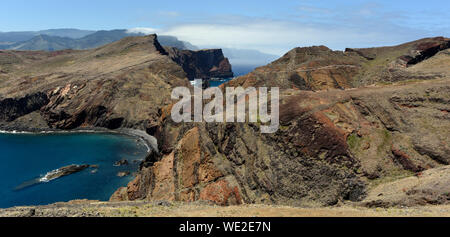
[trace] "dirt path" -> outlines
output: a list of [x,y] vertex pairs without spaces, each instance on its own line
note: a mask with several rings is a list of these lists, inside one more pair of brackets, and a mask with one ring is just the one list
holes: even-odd
[[418,216],[430,217],[439,216],[450,217],[450,205],[430,206],[425,206],[410,208],[368,208],[347,206],[320,208],[302,208],[283,206],[259,205],[247,205],[222,207],[196,203],[191,204],[160,202],[123,202],[119,203],[109,202],[75,201],[68,203],[59,203],[46,206],[32,207],[17,207],[6,209],[0,209],[0,217],[25,216],[39,216],[60,217],[64,216],[79,217],[86,216],[141,217],[420,217]]

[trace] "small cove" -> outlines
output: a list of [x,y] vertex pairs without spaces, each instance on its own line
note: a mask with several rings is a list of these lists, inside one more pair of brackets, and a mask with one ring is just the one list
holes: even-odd
[[[45,133],[39,134],[23,133],[0,133],[0,208],[27,205],[41,205],[78,199],[86,199],[106,201],[118,187],[125,186],[133,179],[134,174],[138,169],[140,161],[145,158],[148,148],[145,143],[136,137],[126,135],[98,132],[92,133],[79,132],[75,133]],[[86,164],[92,166],[75,173],[44,182],[36,182],[50,172],[69,165],[83,165]],[[129,161],[127,165],[117,166],[113,163],[125,159]],[[121,177],[116,176],[120,172],[130,172],[129,176]]]

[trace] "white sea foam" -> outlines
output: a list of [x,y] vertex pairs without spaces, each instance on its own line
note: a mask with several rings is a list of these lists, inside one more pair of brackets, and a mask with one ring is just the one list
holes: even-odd
[[139,138],[140,143],[142,143],[147,149],[147,153],[151,152],[151,148],[147,143],[144,138],[140,137]]
[[49,177],[56,174],[60,171],[59,169],[55,169],[55,170],[50,171],[42,177],[40,178],[39,179],[40,182],[48,182],[54,179],[55,178],[49,179]]
[[12,131],[0,130],[0,133],[3,134],[31,134],[32,132],[25,131],[21,131],[13,130]]

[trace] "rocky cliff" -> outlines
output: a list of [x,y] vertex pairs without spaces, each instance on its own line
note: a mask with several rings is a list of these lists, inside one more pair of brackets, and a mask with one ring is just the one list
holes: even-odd
[[[365,50],[348,50],[344,52],[334,52],[325,47],[297,48],[280,59],[247,75],[231,81],[227,85],[258,86],[278,86],[282,88],[280,107],[280,130],[273,134],[260,134],[259,124],[246,123],[228,124],[174,124],[168,116],[170,106],[162,110],[154,135],[158,138],[161,156],[148,156],[137,178],[126,187],[120,189],[113,195],[112,200],[161,200],[190,201],[202,200],[221,205],[248,203],[259,203],[301,205],[332,205],[349,200],[364,203],[369,206],[434,204],[448,203],[445,195],[447,189],[433,188],[431,194],[425,196],[421,193],[435,186],[435,182],[441,182],[438,175],[433,175],[418,191],[411,186],[400,190],[415,200],[406,202],[407,198],[380,200],[373,197],[374,190],[382,184],[416,175],[420,180],[422,171],[438,169],[449,164],[450,96],[450,55],[444,38],[423,39],[392,49],[369,49],[376,54],[365,55]],[[427,55],[426,51],[415,51],[423,43],[438,42],[440,49],[414,64],[403,63],[404,54]],[[382,64],[374,63],[374,69],[364,64],[380,56]],[[387,51],[394,53],[393,61],[385,63]],[[376,80],[377,85],[355,87],[369,83]],[[378,70],[380,74],[374,78],[370,76]],[[397,76],[383,73],[397,71]],[[306,75],[307,80],[292,80],[301,78]],[[367,79],[356,82],[357,77]]]
[[311,92],[288,90],[283,93],[280,107],[281,128],[276,134],[261,135],[257,124],[207,124],[185,125],[173,124],[169,118],[163,118],[158,135],[160,150],[164,154],[161,158],[149,157],[135,180],[115,194],[113,200],[133,200],[140,199],[157,200],[164,199],[182,201],[206,200],[221,205],[245,203],[268,203],[298,205],[332,205],[345,200],[358,201],[364,200],[367,192],[377,183],[399,178],[448,164],[450,119],[448,112],[450,89],[447,80],[435,81],[341,91]]
[[180,50],[176,48],[171,47],[165,47],[170,56],[176,63],[180,65],[187,74],[187,77],[191,80],[198,78],[229,78],[233,76],[232,68],[227,58],[225,58],[221,49],[212,49],[192,51],[190,50]]
[[16,126],[34,127],[34,122],[44,120],[49,128],[70,129],[80,127],[102,127],[111,128],[128,127],[144,129],[148,128],[152,122],[152,118],[157,117],[158,107],[170,102],[170,93],[173,86],[189,84],[182,68],[170,59],[165,51],[156,39],[156,34],[144,37],[126,38],[117,42],[92,50],[84,51],[33,52],[23,51],[1,51],[4,61],[10,57],[10,61],[3,64],[7,66],[7,72],[1,75],[2,79],[0,93],[1,103],[9,106],[2,106],[2,111],[10,117],[2,120],[7,122],[13,118],[30,115],[32,120],[26,124],[4,123],[3,127]]
[[[171,90],[177,86],[190,86],[186,76],[193,70],[197,70],[198,74],[205,73],[209,76],[220,76],[224,73],[231,73],[231,67],[227,62],[220,50],[188,51],[182,51],[184,55],[192,55],[180,61],[174,61],[173,57],[168,55],[166,49],[170,52],[177,51],[174,47],[164,49],[157,40],[156,34],[142,37],[129,37],[96,49],[84,51],[69,50],[52,52],[36,51],[0,51],[0,122],[4,128],[21,128],[31,127],[67,129],[82,127],[104,127],[112,129],[125,127],[151,130],[158,117],[158,110],[169,103]],[[185,64],[190,66],[186,71],[182,68]],[[23,120],[31,120],[24,124]],[[12,121],[20,117],[19,121]]]
[[[450,56],[447,39],[440,37],[420,40],[398,46],[368,49],[349,49],[345,52],[333,51],[323,46],[294,49],[278,60],[247,75],[230,81],[227,86],[280,86],[280,128],[275,134],[260,134],[261,123],[174,123],[170,117],[171,105],[170,94],[173,87],[182,85],[189,86],[188,77],[192,59],[210,58],[204,62],[226,71],[220,64],[226,60],[214,51],[181,51],[162,47],[153,36],[129,38],[92,50],[84,51],[30,52],[0,51],[0,128],[41,127],[68,129],[81,127],[134,128],[144,130],[158,139],[159,153],[152,153],[145,159],[136,178],[126,186],[114,193],[110,200],[169,200],[190,202],[202,200],[221,205],[253,203],[324,206],[353,201],[369,206],[432,204],[448,203],[445,186],[447,182],[438,179],[450,160],[450,116]],[[405,195],[396,199],[382,187],[398,187],[397,180]],[[407,186],[411,177],[426,178],[421,187]],[[211,68],[194,72],[211,74]],[[409,196],[417,201],[405,203]]]

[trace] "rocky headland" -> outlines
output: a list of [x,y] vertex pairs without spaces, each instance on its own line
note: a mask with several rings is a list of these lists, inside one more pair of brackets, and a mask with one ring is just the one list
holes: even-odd
[[225,58],[221,49],[210,49],[193,51],[191,50],[181,50],[177,48],[171,47],[165,47],[171,59],[183,68],[187,75],[186,76],[191,80],[198,78],[199,79],[222,78],[229,78],[233,77],[232,68],[227,58]]
[[259,130],[260,123],[174,123],[169,116],[173,103],[170,99],[171,89],[177,86],[190,86],[188,78],[227,71],[227,60],[217,55],[208,65],[215,65],[206,71],[201,67],[192,71],[192,60],[199,60],[203,53],[183,52],[162,48],[155,35],[125,39],[93,50],[83,51],[32,52],[0,51],[0,127],[4,129],[21,127],[71,129],[87,127],[102,127],[110,129],[137,129],[155,138],[157,150],[147,156],[134,180],[113,194],[110,201],[144,201],[204,202],[220,205],[261,204],[299,206],[330,206],[350,203],[358,206],[383,207],[449,204],[450,200],[446,174],[450,160],[450,85],[450,40],[442,37],[424,39],[396,46],[365,49],[348,49],[344,51],[333,51],[324,46],[297,48],[270,64],[229,82],[225,86],[280,86],[280,128],[275,134],[261,134]]

